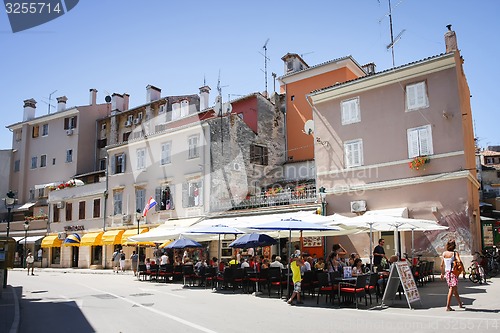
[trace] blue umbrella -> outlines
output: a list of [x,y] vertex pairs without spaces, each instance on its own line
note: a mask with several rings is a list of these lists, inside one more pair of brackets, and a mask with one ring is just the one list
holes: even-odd
[[183,249],[189,247],[201,247],[203,246],[199,243],[193,240],[186,238],[180,238],[176,240],[167,245],[165,248],[172,249]]
[[229,247],[240,248],[251,248],[267,246],[272,245],[278,243],[275,239],[265,234],[252,233],[250,234],[246,234],[229,244]]

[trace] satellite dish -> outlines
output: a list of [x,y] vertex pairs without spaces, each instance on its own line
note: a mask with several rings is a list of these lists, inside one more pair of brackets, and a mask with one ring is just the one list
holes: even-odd
[[224,103],[223,111],[224,109],[226,112],[227,113],[231,113],[233,108],[232,109],[232,104],[228,102],[229,103]]
[[308,120],[304,125],[304,133],[308,135],[312,135],[314,132],[314,124],[313,120]]
[[111,98],[108,94],[105,98],[105,101],[106,103],[110,103],[112,99]]

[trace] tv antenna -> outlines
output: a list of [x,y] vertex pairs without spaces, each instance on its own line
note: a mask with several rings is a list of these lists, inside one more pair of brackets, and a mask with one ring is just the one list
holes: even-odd
[[[391,0],[388,0],[389,10],[388,17],[389,15],[390,29],[391,44],[387,45],[387,49],[391,49],[392,57],[392,62],[393,68],[395,67],[395,63],[394,46],[401,38],[402,34],[406,31],[405,30],[404,28],[394,39],[393,30],[392,13]],[[403,1],[401,1],[396,5],[398,5]]]
[[268,60],[270,60],[267,56],[267,45],[270,39],[268,37],[263,46],[264,54],[260,54],[264,56],[265,64],[264,72],[265,74],[265,89],[266,95],[268,90],[267,77],[267,64]]
[[52,95],[56,92],[58,91],[56,90],[49,94],[48,101],[48,103],[42,100],[42,101],[48,105],[48,114],[52,113],[51,112],[51,108],[54,107],[56,107],[51,104],[52,99]]

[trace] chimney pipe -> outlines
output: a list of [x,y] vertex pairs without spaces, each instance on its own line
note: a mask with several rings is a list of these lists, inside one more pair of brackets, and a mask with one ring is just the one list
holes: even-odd
[[147,94],[146,99],[146,103],[149,103],[153,101],[158,100],[161,98],[161,89],[151,85],[148,85],[146,88]]
[[36,104],[37,103],[36,100],[32,99],[28,99],[24,101],[24,108],[23,117],[23,121],[26,121],[31,120],[35,118]]
[[91,90],[90,88],[90,99],[89,104],[92,105],[96,105],[97,93],[97,89],[92,88]]
[[57,105],[57,112],[65,110],[66,108],[67,97],[66,96],[62,96],[57,98],[56,99],[58,104]]
[[446,26],[449,30],[445,33],[444,38],[445,36],[446,53],[450,53],[458,50],[457,40],[455,32],[451,29],[451,23]]
[[209,106],[209,97],[210,87],[205,85],[199,88],[200,94],[200,111],[207,109]]

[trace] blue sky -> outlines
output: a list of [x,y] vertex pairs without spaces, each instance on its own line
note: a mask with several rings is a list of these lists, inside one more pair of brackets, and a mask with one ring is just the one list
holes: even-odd
[[[280,57],[289,52],[301,54],[309,66],[351,54],[360,64],[375,62],[379,71],[392,67],[391,53],[385,47],[390,42],[387,0],[268,1],[263,0],[243,1],[106,0],[94,1],[81,0],[75,8],[61,17],[38,27],[12,34],[5,10],[0,12],[0,45],[2,52],[0,64],[0,97],[1,103],[0,132],[0,149],[11,148],[12,134],[4,127],[22,120],[23,100],[30,98],[37,100],[37,115],[47,114],[49,94],[57,90],[52,97],[52,104],[56,105],[55,98],[64,95],[68,97],[68,106],[88,104],[90,87],[98,90],[98,102],[104,103],[105,94],[130,93],[130,106],[145,104],[147,84],[161,88],[163,96],[196,93],[205,80],[212,89],[211,104],[215,95],[219,70],[225,100],[265,89],[263,46],[268,37],[268,91],[273,92],[272,71],[282,76],[284,67]],[[444,37],[447,24],[451,24],[457,35],[459,48],[465,60],[464,66],[472,97],[471,101],[476,131],[480,146],[499,145],[498,116],[496,78],[500,77],[500,69],[495,58],[500,54],[500,19],[500,0],[392,0],[394,35],[406,29],[395,49],[396,66],[445,52]]]

